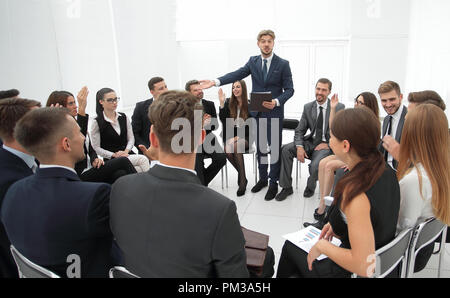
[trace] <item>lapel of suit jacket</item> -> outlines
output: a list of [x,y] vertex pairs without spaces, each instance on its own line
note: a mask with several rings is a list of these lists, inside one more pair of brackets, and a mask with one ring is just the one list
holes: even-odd
[[271,76],[278,65],[279,63],[279,57],[274,54],[271,62],[270,69],[269,68],[266,84],[269,81]]
[[396,141],[400,143],[403,127],[404,125],[405,117],[407,113],[407,108],[404,106],[402,106],[403,110],[397,127],[396,136]]
[[389,116],[388,114],[384,119],[383,122],[383,128],[381,134],[382,132],[382,137],[384,137],[387,130],[388,122],[388,120],[387,120]]
[[311,107],[311,119],[312,119],[311,134],[313,135],[316,129],[317,121],[317,101],[314,101]]
[[328,141],[329,124],[330,112],[331,106],[330,101],[331,100],[327,99],[327,104],[326,115],[324,121],[325,119],[325,129],[324,134],[325,132],[325,137]]

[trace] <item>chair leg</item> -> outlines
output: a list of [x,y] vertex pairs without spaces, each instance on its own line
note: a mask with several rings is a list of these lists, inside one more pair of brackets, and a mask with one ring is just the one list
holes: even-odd
[[257,162],[256,153],[254,153],[253,156],[253,165],[255,180],[255,184],[257,184],[258,180],[258,175]]
[[228,170],[227,165],[228,161],[225,165],[225,174],[226,188],[228,188]]
[[446,242],[447,226],[445,226],[443,230],[442,234],[440,246],[439,260],[438,271],[438,278],[440,278],[442,273],[442,270],[444,262],[444,256],[446,252],[445,244]]
[[222,189],[224,189],[224,171],[222,167],[221,172],[221,179]]
[[299,178],[298,174],[299,170],[299,164],[297,160],[296,165],[296,189],[298,189],[298,184]]

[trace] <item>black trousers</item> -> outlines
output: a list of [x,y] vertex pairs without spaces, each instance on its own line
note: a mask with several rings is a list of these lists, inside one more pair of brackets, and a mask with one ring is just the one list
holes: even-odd
[[[203,185],[208,186],[209,184],[225,165],[227,161],[226,154],[222,152],[218,152],[208,153],[205,152],[201,153],[197,153],[196,157],[195,168],[198,177]],[[205,169],[204,159],[208,159],[206,158],[211,158],[212,160],[211,164]]]
[[106,161],[104,165],[99,168],[92,168],[84,172],[80,176],[81,181],[93,182],[100,182],[112,184],[119,178],[126,175],[130,174],[137,173],[134,167],[128,158],[124,157],[119,157],[121,158],[116,158]]
[[289,241],[285,241],[279,263],[277,273],[277,278],[351,278],[351,273],[341,267],[328,258],[321,261],[314,261],[313,266],[313,270],[309,271],[307,260],[307,253],[293,244]]

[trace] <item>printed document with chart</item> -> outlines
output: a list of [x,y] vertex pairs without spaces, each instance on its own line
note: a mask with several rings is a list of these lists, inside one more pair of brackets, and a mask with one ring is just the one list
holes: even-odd
[[[308,253],[314,245],[318,242],[321,232],[322,231],[312,226],[308,226],[308,227],[304,229],[297,232],[285,235],[282,237],[284,238]],[[334,237],[331,243],[337,246],[340,246],[341,242],[340,240]],[[316,259],[320,261],[328,257],[322,254]]]

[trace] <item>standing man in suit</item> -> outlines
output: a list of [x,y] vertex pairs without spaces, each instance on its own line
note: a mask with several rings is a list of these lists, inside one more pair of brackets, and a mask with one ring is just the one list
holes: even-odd
[[[24,148],[18,143],[14,137],[14,129],[17,122],[27,113],[32,109],[42,106],[38,101],[16,98],[3,99],[0,103],[0,138],[4,140],[4,144],[0,148],[0,212],[2,209],[2,204],[6,193],[10,186],[17,181],[33,174],[37,168],[35,158]],[[18,278],[18,272],[10,251],[10,243],[3,225],[0,220],[0,278]]]
[[[403,94],[402,94],[398,83],[391,81],[387,81],[380,85],[378,91],[382,105],[387,114],[383,122],[382,137],[390,136],[400,143],[403,128],[406,115],[408,111],[406,107],[402,104]],[[397,169],[398,163],[388,151],[380,143],[379,149],[384,156],[387,163],[395,170]]]
[[1,219],[11,242],[22,254],[33,262],[46,268],[61,276],[74,277],[107,277],[109,270],[114,264],[111,254],[113,239],[109,225],[109,203],[110,185],[102,183],[81,182],[74,169],[75,163],[85,158],[83,146],[85,139],[76,121],[66,109],[44,108],[34,110],[28,113],[17,123],[14,135],[18,142],[28,151],[38,158],[40,165],[35,175],[22,179],[11,186],[6,194],[1,211]]
[[[311,160],[309,167],[310,176],[307,181],[307,185],[304,191],[304,197],[308,198],[313,196],[318,178],[319,164],[322,159],[332,154],[329,144],[330,136],[329,124],[330,112],[330,101],[328,98],[331,93],[332,87],[332,82],[326,78],[318,79],[315,90],[316,100],[305,105],[301,119],[298,126],[295,131],[294,142],[283,146],[282,151],[282,164],[280,178],[280,185],[283,189],[277,196],[277,201],[282,201],[293,193],[291,176],[294,157],[297,158],[300,162],[304,163],[306,158]],[[343,104],[339,103],[336,108],[336,113],[346,107]],[[310,130],[310,134],[306,136],[307,130]]]
[[[158,151],[159,162],[147,172],[121,177],[113,186],[111,196],[111,228],[119,246],[124,254],[125,266],[131,272],[141,277],[180,278],[240,278],[249,276],[246,264],[245,242],[236,210],[235,203],[222,195],[202,185],[194,170],[196,150],[205,138],[205,131],[201,129],[201,123],[194,124],[194,115],[203,109],[194,96],[186,92],[170,91],[160,96],[160,100],[153,103],[150,110],[150,117],[152,124],[150,136],[152,146]],[[183,133],[183,152],[176,154],[179,148],[172,148],[172,139]],[[173,122],[181,118],[190,125],[176,129],[171,129]]]
[[[203,185],[208,186],[209,184],[225,165],[227,161],[223,148],[221,148],[213,131],[217,129],[218,127],[217,115],[214,103],[203,98],[204,94],[199,82],[196,80],[191,80],[185,84],[185,90],[195,96],[198,102],[202,104],[204,110],[203,123],[206,134],[205,142],[198,148],[196,157],[195,170],[199,178]],[[205,169],[204,162],[204,158],[211,158],[212,160],[211,164]]]
[[[257,38],[258,42],[257,44],[261,51],[261,55],[251,57],[245,66],[214,81],[202,81],[203,88],[218,87],[239,81],[251,75],[253,92],[271,92],[273,100],[262,105],[271,111],[256,114],[257,124],[257,149],[260,179],[251,191],[254,193],[258,192],[267,185],[270,178],[270,186],[265,197],[266,200],[273,200],[278,191],[278,183],[280,172],[280,155],[282,140],[282,133],[284,114],[284,104],[293,96],[294,92],[291,69],[288,61],[281,58],[273,53],[275,35],[273,31],[269,30],[264,30],[259,33]],[[270,172],[268,175],[267,152],[267,148],[270,148],[271,156],[270,165],[271,163]],[[272,130],[277,132],[278,136],[272,135]],[[260,134],[268,137],[261,140]],[[272,125],[278,126],[272,129]]]
[[149,108],[153,102],[153,101],[158,100],[159,95],[169,90],[163,78],[159,77],[153,77],[148,83],[148,87],[153,98],[137,103],[134,111],[132,117],[132,128],[135,139],[135,145],[139,150],[140,154],[143,153],[139,145],[143,145],[147,148],[150,148],[149,135],[151,124],[148,115]]

